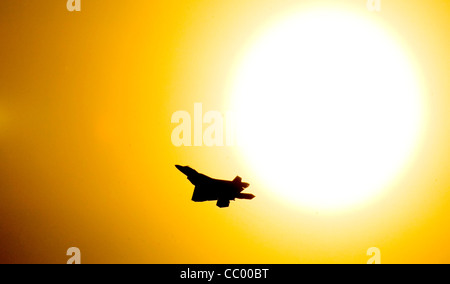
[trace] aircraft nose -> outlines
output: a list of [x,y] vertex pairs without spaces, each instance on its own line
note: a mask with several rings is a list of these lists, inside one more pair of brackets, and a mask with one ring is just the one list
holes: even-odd
[[176,165],[175,167],[181,172],[186,175],[188,176],[198,174],[197,172],[188,166],[184,166]]
[[188,173],[188,168],[183,166],[178,165],[174,166],[181,172],[186,175],[188,175],[189,171]]

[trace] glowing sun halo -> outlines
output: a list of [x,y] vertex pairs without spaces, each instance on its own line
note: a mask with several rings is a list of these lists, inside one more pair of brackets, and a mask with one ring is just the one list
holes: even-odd
[[319,209],[329,209],[344,208],[362,203],[379,194],[385,185],[395,177],[408,161],[417,143],[421,121],[421,94],[412,65],[400,46],[382,29],[369,21],[352,14],[334,11],[320,11],[292,16],[275,25],[256,41],[248,51],[239,66],[233,86],[233,106],[237,119],[237,133],[244,158],[276,196],[280,196],[298,205]]

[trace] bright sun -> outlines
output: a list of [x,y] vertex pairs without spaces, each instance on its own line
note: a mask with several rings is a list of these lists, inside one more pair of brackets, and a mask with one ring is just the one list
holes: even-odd
[[383,189],[404,167],[413,153],[418,140],[422,118],[420,86],[413,68],[401,47],[377,25],[356,15],[339,11],[316,11],[289,17],[275,25],[256,41],[248,51],[240,65],[233,86],[233,107],[238,120],[237,131],[238,139],[244,157],[273,193],[300,206],[318,209],[341,209],[359,205],[379,195]]

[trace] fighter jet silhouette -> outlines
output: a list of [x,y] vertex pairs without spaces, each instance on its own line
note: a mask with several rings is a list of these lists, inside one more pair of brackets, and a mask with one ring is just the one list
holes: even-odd
[[231,200],[242,199],[251,200],[256,197],[252,194],[241,193],[250,186],[248,183],[243,183],[241,178],[237,177],[232,181],[218,180],[199,173],[192,168],[176,165],[176,168],[188,177],[188,179],[195,187],[192,199],[193,202],[217,201],[217,206],[220,208],[224,208],[229,207]]

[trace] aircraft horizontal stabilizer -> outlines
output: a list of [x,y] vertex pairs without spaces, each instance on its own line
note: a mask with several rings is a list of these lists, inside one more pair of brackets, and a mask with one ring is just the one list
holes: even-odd
[[251,200],[255,198],[255,195],[251,194],[241,193],[236,197],[239,199],[244,199]]

